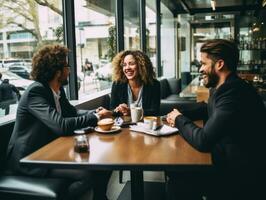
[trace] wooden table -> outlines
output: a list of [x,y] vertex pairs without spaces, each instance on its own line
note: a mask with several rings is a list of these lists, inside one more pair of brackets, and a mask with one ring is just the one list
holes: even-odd
[[94,132],[87,135],[89,140],[90,148],[90,153],[75,153],[73,148],[74,140],[74,136],[66,137],[61,137],[55,140],[28,156],[22,159],[21,164],[33,167],[62,168],[91,169],[89,170],[130,170],[131,178],[131,199],[143,199],[143,171],[148,170],[153,170],[157,171],[166,170],[193,170],[196,168],[207,168],[211,167],[211,159],[210,154],[199,152],[192,147],[180,136],[176,134],[174,135],[162,137],[157,137],[131,131],[127,128],[123,128],[120,132],[111,134],[102,134]]

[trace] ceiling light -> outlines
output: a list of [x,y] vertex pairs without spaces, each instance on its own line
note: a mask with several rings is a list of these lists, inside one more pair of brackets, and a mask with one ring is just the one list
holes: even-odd
[[217,10],[216,9],[216,1],[215,0],[211,0],[211,6],[213,11]]

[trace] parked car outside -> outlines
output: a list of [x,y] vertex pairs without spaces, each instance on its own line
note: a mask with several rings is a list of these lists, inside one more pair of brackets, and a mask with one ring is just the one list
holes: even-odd
[[14,73],[23,78],[28,79],[29,79],[31,69],[30,69],[27,67],[21,64],[17,63],[13,64],[8,67],[8,70]]
[[18,59],[14,58],[9,58],[7,59],[2,59],[1,62],[3,68],[8,68],[10,65],[15,64],[22,64],[23,66],[24,60],[23,59],[19,59],[18,57]]

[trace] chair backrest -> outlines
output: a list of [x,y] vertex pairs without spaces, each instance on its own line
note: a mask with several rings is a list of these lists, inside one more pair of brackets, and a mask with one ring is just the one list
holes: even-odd
[[174,78],[169,78],[167,79],[171,93],[172,94],[179,94],[181,91],[181,79],[177,79],[173,77]]
[[182,88],[184,88],[192,81],[192,77],[190,73],[191,72],[181,72],[181,76]]
[[167,79],[163,78],[165,79],[161,79],[160,82],[161,97],[161,99],[163,99],[170,95],[171,94],[170,89],[169,83],[168,83]]
[[15,122],[0,126],[0,164],[1,162],[0,169],[0,174],[4,172],[6,161],[6,153],[8,144],[14,127],[14,123]]
[[170,78],[164,78],[160,80],[161,97],[161,99],[164,99],[168,97],[169,95],[174,94],[179,94],[181,91],[181,79],[177,79],[174,77]]

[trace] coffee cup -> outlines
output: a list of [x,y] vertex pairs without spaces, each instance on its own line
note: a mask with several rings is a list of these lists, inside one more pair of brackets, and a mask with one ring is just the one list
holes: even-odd
[[142,107],[132,106],[130,108],[131,116],[131,120],[134,124],[135,123],[139,121],[143,118],[143,111]]
[[101,119],[100,122],[99,120],[97,124],[101,130],[106,131],[112,130],[111,129],[114,124],[114,120],[111,118],[104,118],[106,119]]
[[156,129],[157,125],[157,117],[153,116],[145,116],[143,122],[144,120],[144,125],[147,129],[151,129],[152,130]]

